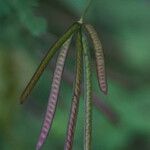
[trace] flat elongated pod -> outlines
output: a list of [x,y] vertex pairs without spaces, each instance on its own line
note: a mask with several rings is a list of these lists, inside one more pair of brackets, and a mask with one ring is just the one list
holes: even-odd
[[57,59],[56,66],[54,73],[53,78],[51,89],[48,103],[47,108],[47,109],[44,120],[40,134],[39,138],[37,143],[36,150],[40,150],[47,137],[49,130],[51,127],[53,120],[57,104],[57,102],[60,86],[63,70],[65,62],[65,61],[67,54],[70,42],[71,39],[70,39],[66,41],[62,47],[62,48],[59,54]]
[[84,150],[91,150],[91,141],[92,137],[91,139],[92,131],[92,91],[91,74],[91,68],[90,64],[89,55],[87,44],[87,42],[84,36],[82,36],[83,50],[83,58],[84,66],[83,64],[84,68],[84,91],[85,107],[85,136],[84,134],[85,139],[84,146]]
[[67,134],[66,141],[65,145],[64,150],[72,150],[74,135],[76,123],[78,111],[79,103],[81,88],[82,72],[82,40],[81,42],[82,38],[81,35],[78,31],[76,43],[77,50],[76,63],[76,73],[74,87],[74,92],[73,94],[71,107],[69,120],[68,123]]
[[56,41],[50,49],[41,62],[39,66],[31,79],[23,92],[20,98],[20,102],[23,103],[30,93],[34,87],[38,80],[42,74],[44,70],[48,64],[51,59],[57,51],[69,37],[79,29],[80,25],[81,24],[75,23],[64,33],[64,35],[57,41]]
[[108,90],[107,83],[105,68],[104,56],[103,52],[102,45],[97,33],[92,25],[86,24],[85,23],[85,27],[89,34],[92,40],[94,46],[95,52],[97,73],[99,82],[99,85],[102,92],[104,92],[104,94],[107,94],[107,88]]

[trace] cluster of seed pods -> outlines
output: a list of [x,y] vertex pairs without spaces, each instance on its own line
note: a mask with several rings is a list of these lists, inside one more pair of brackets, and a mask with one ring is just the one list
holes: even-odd
[[65,62],[70,44],[73,36],[77,37],[76,38],[76,60],[75,58],[76,64],[76,69],[74,87],[73,91],[72,100],[68,125],[65,144],[64,146],[64,150],[72,150],[74,137],[75,129],[77,118],[81,89],[82,75],[84,75],[84,88],[85,110],[85,121],[84,144],[84,150],[91,150],[91,145],[92,123],[92,89],[91,72],[92,74],[91,68],[90,61],[91,63],[90,56],[90,52],[88,48],[87,36],[86,36],[85,32],[88,33],[93,45],[95,55],[96,65],[98,80],[101,91],[105,94],[107,93],[107,85],[105,69],[104,55],[101,43],[95,30],[92,25],[81,23],[76,21],[63,35],[63,36],[56,41],[45,56],[41,62],[35,73],[23,92],[20,99],[21,103],[23,103],[29,95],[32,90],[45,69],[51,59],[60,47],[60,52],[57,59],[52,82],[48,103],[46,113],[36,147],[36,150],[40,150],[45,142],[53,121],[54,116],[57,105],[59,90],[61,82]]

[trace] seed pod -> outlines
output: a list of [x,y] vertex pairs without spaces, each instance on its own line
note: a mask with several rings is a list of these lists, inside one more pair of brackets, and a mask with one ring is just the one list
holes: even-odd
[[84,92],[85,96],[84,94],[85,104],[85,136],[84,134],[85,139],[84,146],[84,150],[91,150],[91,142],[92,136],[91,138],[92,132],[92,91],[91,74],[91,69],[89,57],[89,53],[88,50],[89,50],[87,46],[87,42],[84,36],[82,35],[83,51],[84,73],[84,90],[85,90]]
[[96,63],[97,72],[99,83],[99,84],[101,91],[105,94],[107,94],[107,82],[106,78],[105,67],[104,56],[101,42],[99,38],[98,39],[98,35],[97,33],[92,25],[86,24],[85,27],[91,38],[94,46],[95,51]]
[[40,150],[47,137],[49,130],[51,127],[53,120],[55,112],[56,106],[57,106],[57,102],[60,86],[63,70],[69,46],[71,38],[70,39],[66,41],[62,47],[62,48],[59,54],[57,59],[56,66],[54,73],[53,78],[51,89],[48,103],[47,108],[47,109],[43,124],[38,141],[36,148],[36,150]]
[[69,37],[79,29],[80,25],[79,23],[74,23],[64,34],[58,41],[56,41],[50,49],[41,62],[39,66],[31,79],[23,92],[20,98],[20,102],[23,103],[31,92],[34,87],[36,84],[38,80],[42,74],[49,62],[54,55],[57,51]]
[[72,150],[74,135],[76,123],[78,111],[79,103],[81,88],[82,71],[82,42],[82,38],[80,33],[78,33],[76,43],[77,50],[77,54],[76,59],[77,57],[76,64],[76,74],[74,87],[74,91],[72,99],[72,103],[71,107],[69,120],[68,123],[67,134],[66,141],[65,145],[64,150]]

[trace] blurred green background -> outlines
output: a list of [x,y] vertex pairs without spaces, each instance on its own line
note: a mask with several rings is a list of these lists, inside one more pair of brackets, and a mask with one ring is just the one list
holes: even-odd
[[[93,68],[93,90],[98,102],[103,103],[112,110],[117,119],[115,123],[108,118],[109,112],[102,109],[93,108],[93,140],[92,142],[93,150],[150,150],[150,60],[150,2],[147,0],[93,0],[87,15],[85,22],[90,23],[95,27],[100,37],[103,44],[106,60],[106,68],[107,72],[109,89],[108,96],[104,96],[99,90],[95,70]],[[73,22],[78,20],[86,5],[87,0],[0,0],[0,150],[34,150],[39,134],[47,103],[52,77],[55,59],[47,68],[28,100],[24,105],[19,105],[19,97],[22,91],[34,72],[40,61],[49,48],[64,32]],[[66,74],[64,76],[61,88],[56,114],[51,131],[45,144],[42,150],[58,150],[63,149],[66,133],[67,123],[71,101],[72,91],[72,82],[74,70],[75,58],[75,47],[73,43],[67,59],[65,70]],[[74,150],[83,150],[84,108],[83,99],[80,104],[79,116],[76,131],[74,145]]]

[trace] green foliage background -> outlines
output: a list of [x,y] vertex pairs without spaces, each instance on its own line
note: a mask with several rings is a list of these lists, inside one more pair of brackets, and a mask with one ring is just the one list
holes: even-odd
[[[99,90],[95,70],[93,74],[93,84],[94,92],[111,107],[119,115],[119,123],[116,125],[112,124],[98,109],[94,109],[93,116],[93,140],[92,142],[94,150],[146,150],[150,149],[150,77],[149,61],[150,55],[150,2],[145,0],[128,0],[124,1],[118,0],[93,0],[85,21],[94,25],[102,41],[105,52],[106,60],[106,67],[108,78],[109,91],[108,96],[104,96]],[[44,114],[46,108],[49,91],[53,71],[51,66],[48,67],[29,99],[23,106],[19,104],[19,96],[38,65],[42,57],[55,40],[62,35],[69,25],[78,20],[87,2],[86,0],[57,0],[53,1],[49,0],[0,0],[0,150],[30,150],[35,149],[36,142],[38,137]],[[67,123],[72,93],[72,87],[63,79],[58,106],[55,119],[47,141],[42,150],[54,149],[53,150],[63,149],[66,132]],[[81,100],[80,105],[80,109],[74,145],[75,150],[83,150],[83,132],[84,114],[83,101]],[[68,57],[66,65],[66,70],[73,73],[75,61],[74,54],[75,49],[73,44]]]

